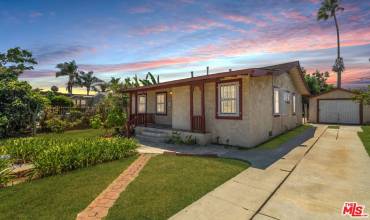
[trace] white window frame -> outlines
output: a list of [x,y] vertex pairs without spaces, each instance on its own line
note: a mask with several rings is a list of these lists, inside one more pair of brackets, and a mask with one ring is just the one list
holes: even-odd
[[280,113],[280,89],[276,87],[274,87],[273,90],[273,111],[274,115],[280,115],[281,111]]
[[[137,99],[138,111],[136,112],[141,113],[146,113],[147,109],[146,110],[147,104],[147,98],[145,94],[141,94],[143,95],[138,95],[138,99],[137,97],[138,101]],[[145,102],[141,103],[140,102],[140,98],[143,97],[145,98]],[[144,111],[141,111],[141,110],[140,106],[143,105],[144,105]]]
[[293,93],[292,96],[292,106],[293,114],[296,114],[296,94]]
[[[218,98],[217,102],[218,106],[218,116],[222,117],[226,116],[227,117],[239,117],[241,113],[240,110],[240,89],[240,85],[239,81],[235,81],[231,82],[227,82],[223,83],[222,82],[218,84]],[[221,88],[224,86],[235,86],[235,98],[222,98],[221,93]],[[222,104],[221,106],[222,101],[229,101],[231,100],[235,100],[235,104],[234,109],[235,107],[235,112],[231,113],[226,112],[222,112]]]
[[[163,92],[159,93],[157,93],[156,96],[156,114],[167,114],[167,93]],[[162,113],[161,111],[158,111],[158,105],[163,105],[163,109]],[[158,102],[158,98],[159,96],[163,96],[163,102]]]

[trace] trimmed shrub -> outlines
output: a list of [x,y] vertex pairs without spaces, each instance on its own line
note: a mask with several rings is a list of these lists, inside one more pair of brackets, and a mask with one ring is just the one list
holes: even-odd
[[90,124],[91,128],[96,129],[101,128],[102,126],[102,122],[101,117],[100,115],[97,115],[93,116],[90,120]]
[[46,122],[47,128],[51,131],[53,132],[60,133],[64,132],[68,126],[68,123],[65,121],[58,118],[53,118],[47,121]]
[[58,95],[51,97],[51,100],[50,101],[52,106],[68,107],[72,107],[73,106],[73,102],[72,99],[66,96],[62,95]]

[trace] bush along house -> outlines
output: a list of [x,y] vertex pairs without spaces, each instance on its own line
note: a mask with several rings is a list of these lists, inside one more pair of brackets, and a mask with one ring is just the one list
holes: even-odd
[[176,131],[182,138],[191,137],[195,139],[197,144],[215,143],[245,147],[252,147],[297,126],[302,124],[302,96],[310,96],[309,91],[304,80],[299,61],[271,66],[238,70],[200,76],[165,82],[153,85],[126,89],[122,92],[129,94],[130,99],[128,107],[129,117],[128,125],[134,129],[136,137],[140,140],[154,141],[158,142],[165,141]]

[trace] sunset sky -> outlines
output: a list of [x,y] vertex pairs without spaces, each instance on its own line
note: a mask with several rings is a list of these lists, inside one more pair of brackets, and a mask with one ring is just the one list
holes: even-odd
[[[55,78],[55,64],[75,59],[81,70],[93,70],[100,79],[108,80],[112,77],[144,76],[148,71],[160,76],[161,81],[189,77],[192,70],[197,75],[205,74],[206,66],[210,66],[210,72],[214,73],[230,69],[234,70],[251,67],[257,67],[298,60],[304,68],[311,72],[317,69],[321,71],[330,71],[336,57],[336,36],[334,20],[317,22],[316,14],[320,4],[320,0],[246,0],[242,1],[230,0],[201,1],[189,0],[147,1],[79,0],[52,0],[48,1],[34,0],[0,0],[0,51],[4,52],[9,48],[18,46],[32,51],[39,63],[34,70],[23,74],[21,78],[28,81],[35,87],[47,89],[56,84],[61,90],[65,88],[66,78]],[[344,87],[363,87],[370,83],[370,0],[342,0],[342,6],[346,9],[338,17],[341,32],[342,54],[346,68],[343,77]],[[335,84],[336,78],[333,73],[330,82]],[[79,93],[85,90],[76,89]]]

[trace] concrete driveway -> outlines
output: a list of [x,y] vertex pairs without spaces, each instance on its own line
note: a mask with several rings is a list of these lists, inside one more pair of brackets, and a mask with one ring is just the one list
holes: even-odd
[[303,146],[295,148],[282,158],[263,170],[251,167],[204,196],[175,215],[170,219],[295,219],[341,219],[350,218],[341,216],[341,210],[345,201],[354,201],[366,206],[365,212],[370,213],[370,159],[357,135],[360,128],[353,126],[342,126],[338,129],[329,129],[325,126],[319,126],[313,138],[306,141]]

